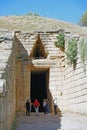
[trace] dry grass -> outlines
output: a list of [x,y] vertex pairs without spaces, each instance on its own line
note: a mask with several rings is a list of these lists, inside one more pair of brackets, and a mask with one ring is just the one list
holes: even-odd
[[5,17],[7,16],[0,17],[0,28],[1,30],[6,29],[10,31],[16,31],[14,30],[21,31],[55,31],[61,29],[63,29],[71,32],[72,33],[79,34],[85,36],[87,35],[87,28],[85,27],[81,27],[77,25],[69,23],[62,21],[61,21],[54,19],[48,18],[37,16],[33,16],[35,15],[30,16],[24,15],[26,16],[9,16]]

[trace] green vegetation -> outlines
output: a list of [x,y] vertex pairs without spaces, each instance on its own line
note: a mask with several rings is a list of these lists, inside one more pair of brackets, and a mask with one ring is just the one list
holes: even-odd
[[87,26],[87,11],[82,15],[82,19],[81,17],[80,21],[83,26]]
[[60,33],[57,37],[57,41],[55,42],[55,46],[57,47],[61,47],[59,48],[63,50],[65,49],[65,35],[62,33]]
[[70,41],[69,39],[67,50],[65,53],[67,57],[67,58],[69,61],[69,63],[75,65],[73,66],[75,70],[75,67],[77,59],[77,41],[75,39],[71,39]]
[[81,39],[80,45],[80,49],[81,59],[84,64],[86,60],[87,62],[87,40],[83,39],[82,41]]
[[30,12],[25,15],[29,16],[39,16],[39,14]]
[[83,68],[85,74],[86,72],[86,66],[85,62],[87,61],[87,39],[83,39],[82,41],[81,39],[80,46],[80,54],[83,65]]

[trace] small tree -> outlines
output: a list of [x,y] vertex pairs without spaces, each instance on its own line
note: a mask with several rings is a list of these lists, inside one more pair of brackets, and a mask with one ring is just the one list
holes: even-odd
[[81,17],[80,21],[83,26],[87,26],[87,11],[82,15],[82,19]]
[[30,12],[25,15],[29,16],[39,16],[39,14]]
[[84,39],[80,41],[80,54],[83,65],[84,72],[87,72],[85,71],[86,69],[86,63],[85,63],[87,60],[87,39]]
[[81,39],[80,45],[80,49],[81,59],[83,63],[86,61],[87,61],[87,40],[83,39],[82,41]]
[[57,41],[55,42],[55,46],[58,47],[60,47],[60,49],[64,50],[65,46],[65,35],[62,33],[60,33],[57,37]]
[[65,53],[67,57],[67,58],[69,61],[69,63],[75,65],[73,66],[75,70],[75,68],[77,59],[77,41],[75,39],[71,39],[70,41],[69,39],[67,51]]

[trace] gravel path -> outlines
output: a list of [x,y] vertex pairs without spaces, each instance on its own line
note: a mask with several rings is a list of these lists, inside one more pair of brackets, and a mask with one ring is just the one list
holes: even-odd
[[41,112],[38,116],[34,113],[30,113],[32,114],[29,116],[25,116],[25,113],[17,113],[17,129],[15,130],[87,130],[87,116],[80,115],[72,113],[63,113],[60,117],[60,115],[49,114],[45,115],[42,113]]

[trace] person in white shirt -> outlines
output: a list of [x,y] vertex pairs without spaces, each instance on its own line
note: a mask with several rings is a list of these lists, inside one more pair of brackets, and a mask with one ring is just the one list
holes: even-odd
[[57,102],[57,98],[55,98],[53,104],[54,102],[54,113],[57,114],[57,107],[58,109]]

